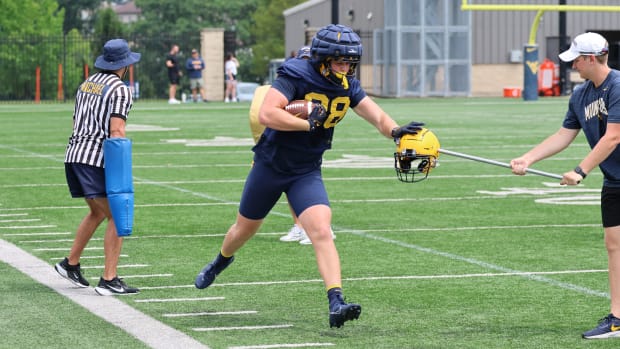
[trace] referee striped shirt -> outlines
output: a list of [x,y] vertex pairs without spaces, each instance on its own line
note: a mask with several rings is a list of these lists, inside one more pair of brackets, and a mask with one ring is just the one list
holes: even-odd
[[80,85],[77,92],[73,117],[73,131],[66,150],[64,163],[79,163],[99,167],[104,167],[103,140],[110,137],[110,118],[112,114],[122,116],[125,120],[132,106],[132,96],[129,89],[116,74],[109,72],[99,72],[90,77]]

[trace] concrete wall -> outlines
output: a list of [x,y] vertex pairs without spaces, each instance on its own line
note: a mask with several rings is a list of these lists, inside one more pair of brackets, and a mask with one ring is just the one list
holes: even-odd
[[523,88],[524,70],[522,64],[474,64],[472,67],[472,87],[471,96],[502,96],[505,88]]
[[201,56],[205,62],[205,68],[203,71],[203,77],[205,84],[205,89],[207,100],[220,101],[224,100],[224,40],[224,28],[208,28],[201,31],[201,41],[200,52]]
[[[536,11],[472,11],[471,24],[471,37],[472,67],[471,96],[501,96],[505,87],[523,87],[523,67],[521,62],[510,62],[514,52],[518,56],[528,42]],[[312,27],[320,27],[331,22],[331,2],[327,0],[311,0],[284,11],[286,32],[285,36],[287,52],[304,44],[305,23]],[[620,47],[620,12],[610,12],[594,11],[574,12],[566,12],[567,34],[570,40],[577,35],[586,31],[603,32],[612,46]],[[370,31],[384,26],[384,0],[339,0],[340,22],[357,30]],[[544,13],[536,34],[536,43],[539,49],[539,63],[546,57],[556,61],[560,48],[555,46],[559,32],[559,12],[550,11]],[[620,0],[570,0],[568,5],[615,6],[620,5]],[[366,88],[372,85],[372,68],[364,66],[360,78]],[[523,0],[509,2],[512,4],[540,4],[557,5],[559,0]],[[373,44],[363,37],[365,51],[364,56],[369,58],[364,64],[372,65],[372,51],[365,49]],[[485,4],[507,4],[506,0],[484,0]],[[354,10],[353,21],[348,18],[348,10]],[[366,17],[372,12],[370,20]],[[475,0],[471,3],[481,3]]]

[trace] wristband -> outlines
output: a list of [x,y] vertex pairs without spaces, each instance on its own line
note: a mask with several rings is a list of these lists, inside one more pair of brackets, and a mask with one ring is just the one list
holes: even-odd
[[585,179],[587,175],[582,169],[580,166],[577,166],[574,170],[574,172],[580,175],[584,179]]

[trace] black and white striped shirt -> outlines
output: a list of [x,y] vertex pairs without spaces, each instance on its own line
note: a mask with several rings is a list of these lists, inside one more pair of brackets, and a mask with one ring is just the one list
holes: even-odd
[[65,163],[79,163],[99,167],[104,167],[103,149],[103,140],[110,137],[110,118],[112,114],[119,115],[126,119],[132,105],[132,96],[130,90],[115,73],[100,72],[91,76],[80,85],[77,92],[73,117],[73,131],[66,149]]

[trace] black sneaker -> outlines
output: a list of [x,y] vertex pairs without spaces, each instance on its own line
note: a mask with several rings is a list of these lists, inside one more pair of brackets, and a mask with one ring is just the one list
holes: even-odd
[[135,294],[139,293],[139,289],[127,286],[123,280],[117,277],[116,277],[109,281],[106,280],[101,277],[97,287],[95,287],[95,291],[100,295],[104,296],[115,295],[120,295]]
[[338,295],[336,301],[330,304],[330,318],[329,316],[330,327],[335,327],[339,328],[344,325],[346,321],[358,319],[361,313],[361,305],[352,303],[347,303],[343,300],[342,296]]
[[84,288],[89,287],[89,282],[82,276],[81,271],[80,264],[74,265],[69,265],[68,258],[65,257],[64,260],[58,263],[54,266],[55,270],[63,277],[71,282],[76,286]]

